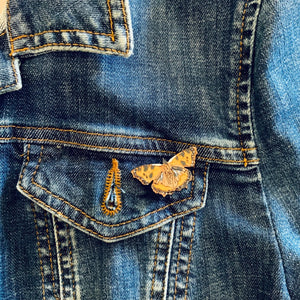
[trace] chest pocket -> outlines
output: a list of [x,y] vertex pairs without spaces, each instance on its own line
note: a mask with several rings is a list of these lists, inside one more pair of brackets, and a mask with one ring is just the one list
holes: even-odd
[[[169,159],[171,154],[153,153],[132,154],[105,152],[61,146],[51,145],[36,145],[32,144],[25,147],[24,160],[17,188],[23,195],[64,221],[88,234],[107,242],[111,242],[137,235],[161,226],[175,219],[204,207],[206,198],[208,170],[208,164],[202,161],[196,161],[195,167],[189,169],[191,176],[190,181],[173,193],[166,194],[154,192],[153,186],[144,184],[134,177],[132,171],[141,165],[161,162],[163,158]],[[156,189],[161,187],[157,184]]]
[[83,0],[79,1],[75,0],[61,1],[33,0],[9,0],[8,5],[7,27],[11,46],[11,52],[12,56],[42,53],[52,51],[81,51],[129,56],[132,51],[132,33],[128,0]]

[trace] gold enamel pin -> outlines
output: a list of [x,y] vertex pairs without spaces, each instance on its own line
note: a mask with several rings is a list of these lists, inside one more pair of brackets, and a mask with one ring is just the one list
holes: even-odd
[[197,147],[191,147],[186,149],[174,156],[168,161],[163,160],[163,164],[149,164],[140,166],[132,170],[131,172],[134,178],[138,179],[143,185],[148,185],[152,182],[151,188],[154,192],[163,196],[170,195],[177,191],[187,188],[188,184],[193,178],[191,171],[186,168],[195,167],[197,151]]

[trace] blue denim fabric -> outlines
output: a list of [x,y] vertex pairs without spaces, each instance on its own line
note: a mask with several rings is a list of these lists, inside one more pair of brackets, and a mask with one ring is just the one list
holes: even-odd
[[[77,1],[9,0],[7,7],[7,26],[0,39],[0,300],[23,299],[103,299],[107,300],[148,299],[300,299],[300,247],[299,158],[299,106],[297,100],[299,93],[299,34],[297,1],[263,0],[188,1],[88,0]],[[190,168],[192,178],[187,187],[166,196],[156,193],[131,175],[131,171],[141,165],[160,164],[190,147],[197,147],[196,165]],[[106,214],[103,207],[111,171],[117,173],[114,161],[118,162],[120,181],[120,206],[114,213]]]

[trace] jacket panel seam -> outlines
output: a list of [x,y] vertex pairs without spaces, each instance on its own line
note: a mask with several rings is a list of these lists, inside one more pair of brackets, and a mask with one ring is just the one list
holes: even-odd
[[[0,137],[0,141],[3,140],[9,141],[10,140],[17,140],[27,142],[46,142],[58,144],[64,144],[77,146],[81,146],[85,148],[92,149],[110,150],[117,151],[117,150],[132,153],[132,152],[151,153],[164,153],[173,155],[177,153],[178,152],[165,150],[146,149],[124,148],[117,147],[101,146],[80,143],[61,140],[43,139],[30,138],[12,137]],[[239,164],[243,163],[245,161],[241,160],[223,159],[208,157],[201,156],[197,156],[197,160],[210,161]],[[247,164],[254,163],[258,163],[260,159],[249,159]]]
[[244,163],[244,167],[247,167],[249,160],[249,154],[244,150],[248,140],[250,144],[255,144],[252,120],[251,107],[251,98],[250,94],[251,90],[251,77],[253,58],[254,40],[256,32],[256,26],[260,8],[261,0],[245,0],[242,9],[241,23],[235,28],[239,30],[238,46],[237,48],[238,54],[237,79],[235,79],[235,116],[239,142],[241,147],[241,152]]
[[[239,137],[241,148],[242,150],[244,147],[244,143],[242,137],[241,129],[240,110],[240,102],[239,98],[240,94],[240,89],[239,87],[241,79],[242,72],[241,72],[243,60],[243,43],[244,35],[245,17],[248,6],[248,1],[250,0],[246,0],[244,6],[244,10],[243,10],[241,27],[240,32],[240,46],[239,51],[240,49],[239,58],[240,56],[239,65],[239,69],[237,82],[236,87],[236,114],[238,130]],[[245,151],[241,150],[242,152],[244,162],[244,166],[246,167],[248,162],[247,161],[247,157]]]
[[34,219],[35,229],[37,242],[38,252],[40,267],[40,271],[42,283],[42,294],[43,300],[46,300],[45,283],[45,279],[43,262],[41,252],[39,234],[37,222],[37,218],[36,211],[34,205],[34,203],[31,203],[31,208],[33,213]]
[[169,139],[162,138],[148,137],[136,136],[119,134],[105,133],[101,133],[84,131],[71,129],[65,129],[53,127],[39,127],[29,126],[7,125],[0,125],[0,128],[14,128],[28,130],[44,130],[55,131],[75,133],[86,135],[106,137],[118,137],[128,139],[150,140],[167,142],[179,144],[189,146],[196,146],[204,148],[208,148],[226,150],[239,151],[243,150],[244,151],[254,151],[258,148],[254,147],[250,148],[230,147],[213,146],[207,145],[199,145],[191,143],[178,141]]
[[194,238],[195,231],[196,219],[196,212],[194,212],[193,225],[192,229],[192,233],[190,241],[190,245],[188,258],[188,262],[187,271],[186,280],[184,296],[184,300],[188,299],[187,298],[188,292],[188,288],[189,280],[190,270],[192,258],[192,250]]
[[159,244],[160,242],[161,228],[159,228],[158,231],[156,245],[154,261],[154,263],[152,275],[151,289],[150,300],[153,300],[154,289],[155,279],[157,263],[158,256]]

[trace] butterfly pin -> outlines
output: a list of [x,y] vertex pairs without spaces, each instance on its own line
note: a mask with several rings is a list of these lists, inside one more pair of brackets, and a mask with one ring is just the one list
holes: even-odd
[[155,193],[160,194],[164,197],[172,194],[176,191],[179,191],[187,187],[189,182],[191,181],[193,177],[191,171],[186,168],[195,167],[195,163],[197,152],[197,147],[191,147],[186,149],[172,157],[169,161],[163,160],[163,164],[149,164],[140,166],[132,170],[131,172],[134,178],[138,179],[143,185],[148,185],[152,182],[151,188]]

